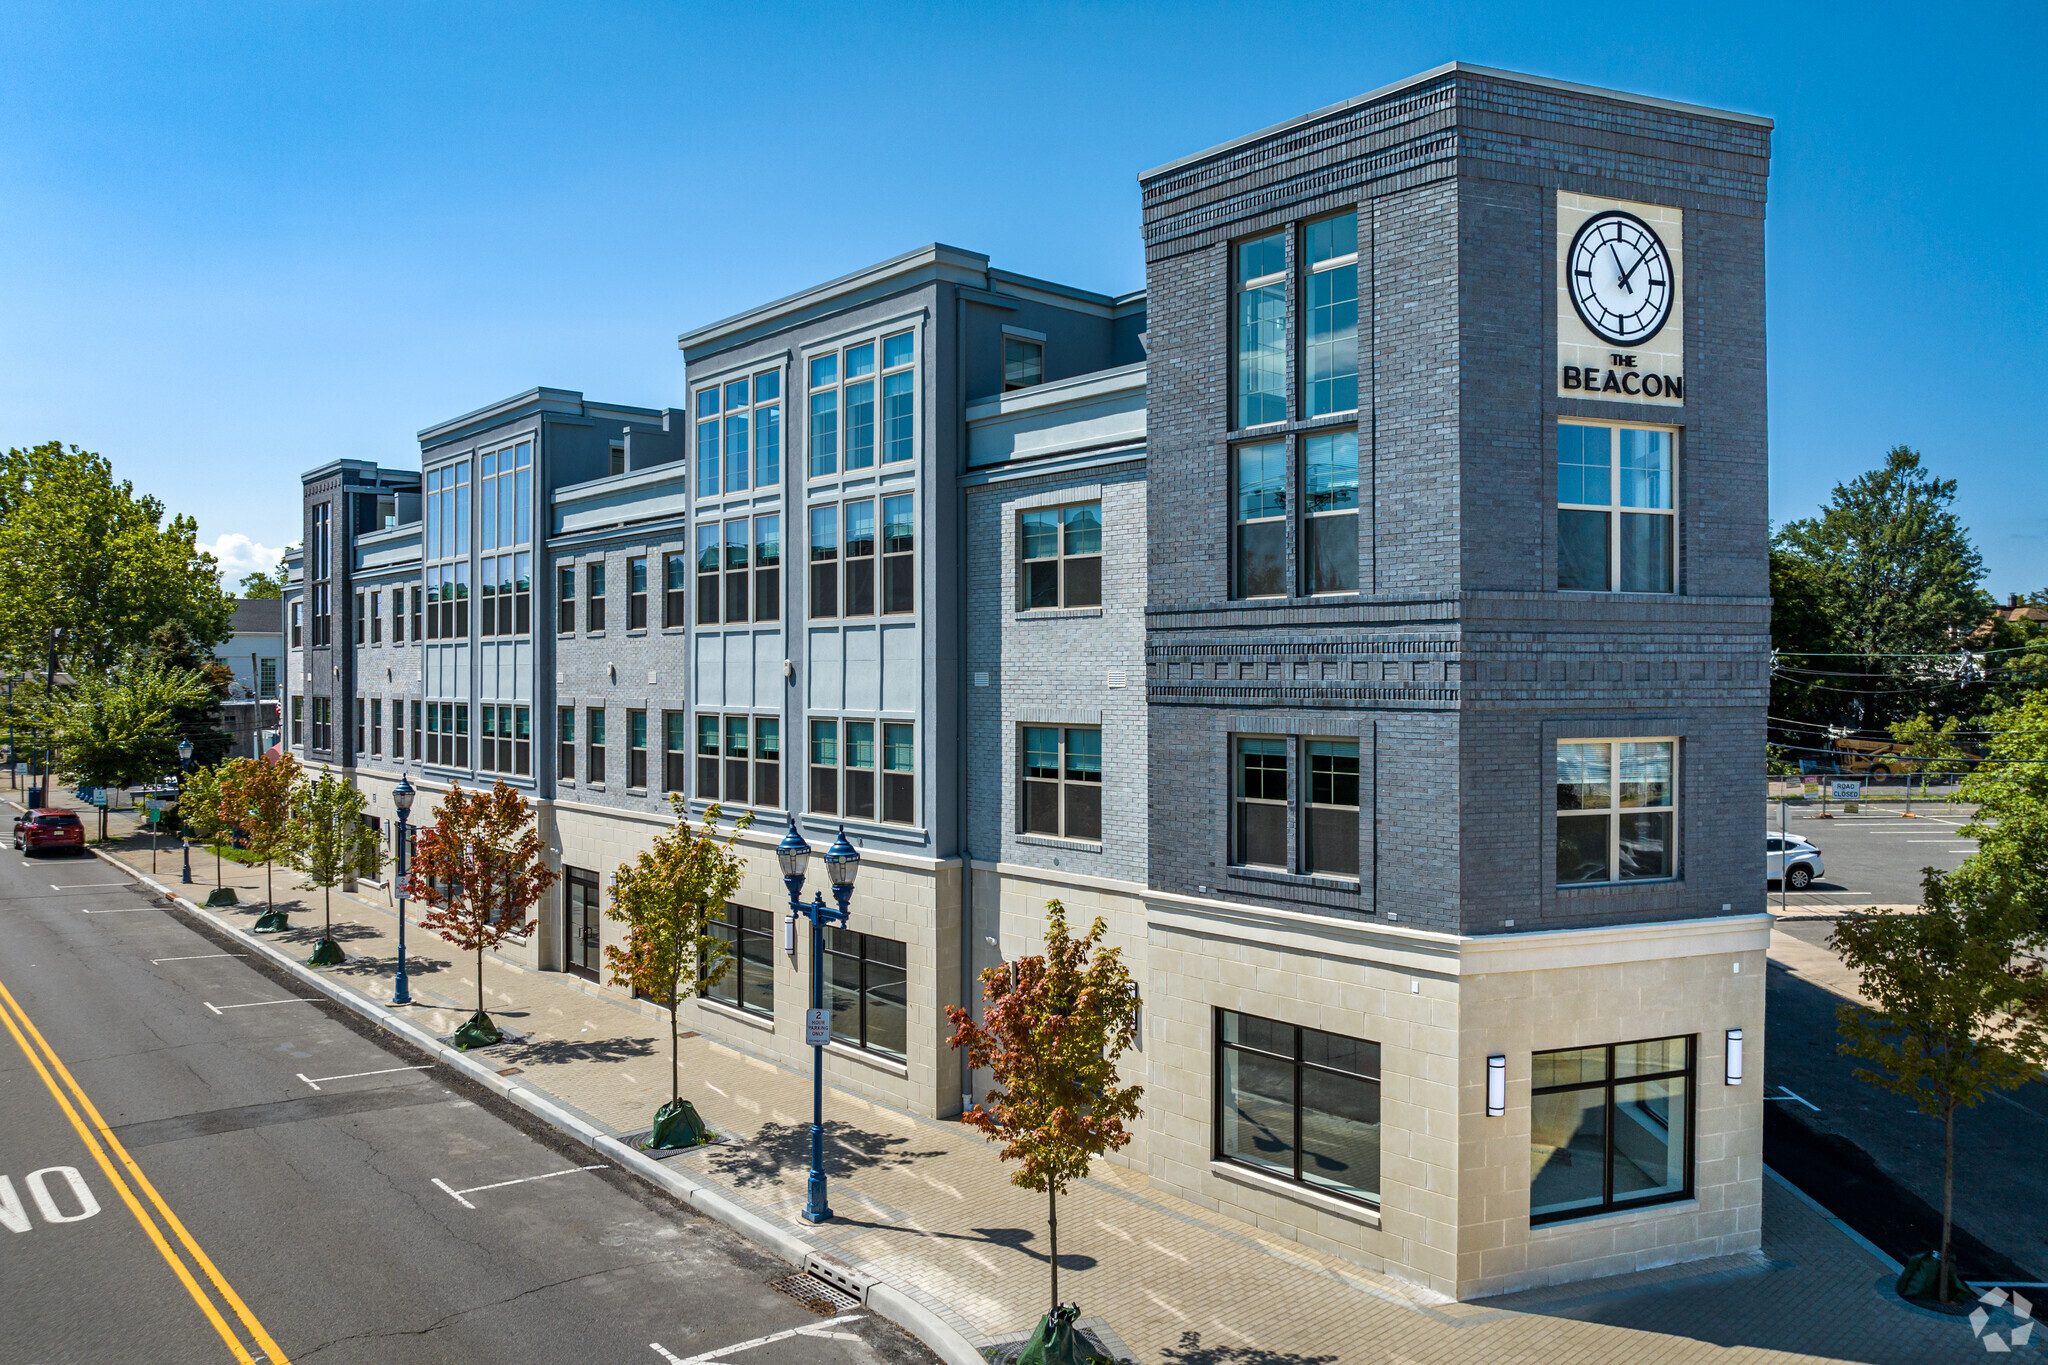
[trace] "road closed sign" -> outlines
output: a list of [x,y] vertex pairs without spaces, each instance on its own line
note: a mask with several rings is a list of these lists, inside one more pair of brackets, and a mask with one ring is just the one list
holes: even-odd
[[806,1031],[805,1046],[822,1047],[830,1043],[830,1011],[826,1009],[808,1009],[806,1013]]
[[1862,781],[1855,779],[1834,778],[1830,784],[1830,795],[1832,799],[1851,802],[1860,800]]

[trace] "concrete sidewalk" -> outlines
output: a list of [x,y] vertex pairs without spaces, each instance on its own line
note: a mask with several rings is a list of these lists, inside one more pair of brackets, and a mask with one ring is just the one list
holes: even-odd
[[[1297,1246],[1150,1189],[1138,1173],[1101,1163],[1062,1203],[1061,1291],[1135,1360],[1151,1365],[1351,1365],[1355,1362],[1795,1361],[1923,1362],[1982,1355],[1969,1323],[1909,1308],[1889,1294],[1887,1265],[1790,1187],[1766,1181],[1762,1252],[1464,1304]],[[1012,1186],[992,1147],[957,1124],[933,1123],[828,1089],[828,1169],[836,1221],[818,1228],[803,1223],[810,1100],[809,1077],[691,1035],[682,1042],[683,1091],[727,1141],[666,1159],[760,1220],[916,1300],[974,1345],[984,1348],[1028,1331],[1046,1296],[1044,1199]],[[614,1137],[643,1131],[668,1093],[666,1013],[609,997],[568,976],[527,971],[489,958],[484,975],[492,1015],[522,1038],[474,1055]],[[391,909],[366,887],[363,895],[334,894],[335,936],[351,956],[321,976],[379,1006],[391,996],[397,925]],[[414,1025],[444,1037],[475,1007],[474,960],[413,925],[408,931]],[[321,928],[319,893],[292,903],[294,928],[271,942],[303,959]],[[246,903],[219,915],[246,930],[262,901],[263,870],[228,864],[225,877]],[[146,836],[105,852],[146,874],[150,860]],[[212,857],[194,851],[195,900],[211,889]],[[179,891],[175,849],[155,875]],[[276,881],[283,902],[296,879],[280,868]]]

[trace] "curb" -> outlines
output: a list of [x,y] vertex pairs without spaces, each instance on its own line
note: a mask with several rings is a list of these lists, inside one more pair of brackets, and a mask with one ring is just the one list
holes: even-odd
[[[304,966],[300,961],[100,849],[88,848],[93,855],[171,900],[175,905],[250,944],[265,957],[375,1025],[398,1036],[476,1081],[487,1085],[512,1102],[643,1179],[667,1191],[692,1210],[720,1222],[787,1263],[803,1270],[808,1256],[833,1257],[795,1233],[737,1205],[709,1184],[668,1168],[557,1106],[551,1099],[506,1078],[379,1005]],[[949,1365],[986,1365],[986,1357],[959,1332],[907,1292],[878,1277],[868,1284],[866,1306],[922,1342]]]

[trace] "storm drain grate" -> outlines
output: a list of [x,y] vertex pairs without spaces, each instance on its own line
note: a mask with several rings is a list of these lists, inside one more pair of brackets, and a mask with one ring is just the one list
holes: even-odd
[[771,1281],[770,1287],[788,1295],[821,1316],[842,1312],[859,1306],[858,1300],[808,1273],[796,1273]]

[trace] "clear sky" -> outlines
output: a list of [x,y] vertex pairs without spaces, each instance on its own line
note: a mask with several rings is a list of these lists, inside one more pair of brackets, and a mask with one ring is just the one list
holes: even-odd
[[337,457],[414,462],[418,428],[541,383],[641,406],[681,405],[680,331],[936,239],[990,254],[998,265],[1110,293],[1142,286],[1137,171],[1454,59],[1767,115],[1777,121],[1768,233],[1773,520],[1802,515],[1896,442],[1917,446],[1960,493],[1996,593],[2048,587],[2043,411],[2048,385],[2047,5],[1372,4],[843,6],[210,4],[110,5],[0,4],[0,446],[58,438],[98,450],[234,557],[253,560],[297,537],[297,472]]

